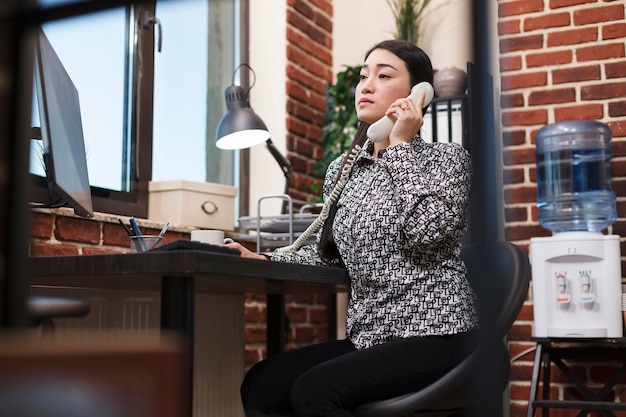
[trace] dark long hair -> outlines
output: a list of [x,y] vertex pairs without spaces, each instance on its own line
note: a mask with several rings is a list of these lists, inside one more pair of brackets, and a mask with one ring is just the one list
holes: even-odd
[[[432,84],[433,80],[433,71],[432,64],[429,57],[422,49],[407,41],[401,40],[385,40],[375,45],[365,53],[365,61],[373,51],[377,49],[384,49],[394,54],[404,61],[410,76],[410,80],[411,86],[423,81],[426,81]],[[323,226],[318,248],[319,253],[322,258],[327,260],[334,259],[340,259],[340,255],[337,248],[332,235],[332,226],[337,208],[337,201],[335,201],[330,208],[328,217],[325,221]],[[370,125],[365,122],[359,122],[357,130],[350,149],[348,149],[347,154],[351,153],[356,145],[363,146],[367,139],[367,129]],[[336,184],[347,160],[344,155],[342,163],[334,182],[333,186]]]

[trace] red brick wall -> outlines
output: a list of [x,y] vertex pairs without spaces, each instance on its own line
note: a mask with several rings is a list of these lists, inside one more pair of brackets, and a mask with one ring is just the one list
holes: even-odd
[[[309,202],[312,195],[311,184],[322,180],[311,175],[313,165],[323,158],[323,148],[321,144],[323,118],[325,110],[325,100],[326,84],[332,82],[332,0],[287,0],[287,16],[286,29],[287,49],[286,86],[287,96],[286,100],[287,156],[293,166],[289,194],[294,198]],[[286,295],[286,309],[290,324],[287,336],[287,350],[328,339],[328,329],[327,325],[329,294],[307,295]],[[266,356],[265,345],[266,337],[265,330],[265,295],[249,294],[246,298],[246,365],[250,366]]]
[[[529,238],[539,236],[548,236],[549,232],[541,227],[537,221],[535,171],[534,136],[538,129],[549,123],[577,119],[592,119],[607,123],[612,130],[614,157],[612,163],[613,187],[618,197],[617,209],[619,218],[613,228],[613,233],[626,237],[626,24],[625,1],[595,0],[498,0],[499,61],[501,74],[501,94],[504,197],[505,205],[505,238],[528,250]],[[511,417],[526,416],[533,355],[529,353],[513,363],[511,378]],[[515,356],[534,345],[530,342],[533,322],[532,300],[529,299],[509,335],[511,356]],[[606,379],[605,369],[615,364],[577,363],[578,371],[589,382],[598,384]],[[553,372],[558,383],[552,393],[552,398],[567,398],[571,393],[571,384],[565,384],[563,375],[555,368]],[[558,410],[551,413],[558,416],[573,416],[579,414],[577,410]],[[626,392],[623,385],[618,385],[616,395],[622,397]],[[626,251],[622,240],[622,254]]]
[[290,184],[290,196],[308,202],[312,195],[311,184],[321,180],[310,174],[316,162],[323,159],[323,149],[321,143],[323,120],[325,109],[325,97],[327,84],[333,81],[332,64],[332,0],[287,0],[287,27],[286,31],[287,45],[287,66],[286,70],[287,82],[287,118],[286,122],[288,155],[294,170]]
[[[39,256],[98,254],[127,252],[129,249],[129,238],[115,216],[97,214],[93,219],[80,218],[73,215],[71,210],[65,209],[35,211],[32,217],[31,232],[30,256]],[[152,222],[137,221],[143,233],[147,235],[157,235],[163,225]],[[182,238],[189,238],[189,231],[182,230],[177,231],[175,226],[168,230],[164,239],[164,244]]]

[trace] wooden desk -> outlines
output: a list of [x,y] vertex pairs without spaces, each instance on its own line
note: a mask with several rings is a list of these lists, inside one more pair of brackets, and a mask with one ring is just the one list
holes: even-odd
[[[578,416],[586,416],[591,410],[597,410],[607,417],[616,417],[612,410],[626,410],[626,403],[615,402],[611,399],[607,400],[616,384],[620,383],[626,374],[626,338],[596,339],[566,338],[533,338],[537,343],[535,354],[527,416],[534,417],[537,409],[543,409],[542,416],[546,417],[550,416],[550,409],[576,409],[581,410]],[[564,360],[580,361],[585,360],[597,360],[597,358],[618,360],[621,364],[599,390],[596,388],[592,389],[586,384]],[[551,370],[552,364],[556,365],[563,373],[578,389],[583,399],[578,401],[574,400],[550,400]],[[541,398],[538,398],[539,385],[541,372],[543,385]]]
[[[334,293],[347,291],[349,282],[346,270],[338,268],[317,267],[240,258],[236,256],[196,251],[172,251],[131,254],[36,257],[30,258],[31,285],[122,290],[152,290],[161,292],[161,329],[181,331],[188,347],[187,364],[187,378],[188,390],[186,415],[191,417],[193,408],[193,380],[194,296],[196,292],[219,294],[240,294],[252,292],[270,294],[309,293]],[[268,311],[268,318],[275,313]],[[268,321],[268,327],[276,325]]]

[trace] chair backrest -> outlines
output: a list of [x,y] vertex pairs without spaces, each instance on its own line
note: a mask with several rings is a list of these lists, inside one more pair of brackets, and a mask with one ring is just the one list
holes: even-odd
[[481,324],[481,336],[494,340],[503,338],[514,323],[527,297],[531,274],[531,267],[527,256],[519,247],[509,242],[498,241],[486,243],[469,245],[463,248],[461,256],[468,269],[468,279],[479,299]]
[[464,247],[461,255],[468,269],[468,278],[477,295],[480,305],[481,328],[477,348],[462,362],[438,380],[422,390],[386,400],[365,404],[357,408],[354,414],[358,417],[387,417],[402,416],[423,409],[436,409],[462,407],[473,394],[481,395],[482,393],[471,392],[466,385],[475,386],[477,369],[483,369],[498,364],[506,368],[492,373],[493,381],[486,381],[486,373],[479,378],[480,383],[501,393],[508,380],[508,351],[502,341],[517,317],[528,294],[531,272],[530,264],[527,255],[517,246],[509,242],[499,241],[481,244],[474,244]]

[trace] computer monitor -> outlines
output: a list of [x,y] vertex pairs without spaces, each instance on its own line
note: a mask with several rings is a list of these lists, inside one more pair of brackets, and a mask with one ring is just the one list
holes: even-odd
[[43,31],[38,29],[35,41],[35,87],[37,94],[41,135],[43,142],[43,157],[51,202],[56,199],[55,206],[71,206],[77,216],[93,217],[93,208],[88,173],[78,92],[63,65]]

